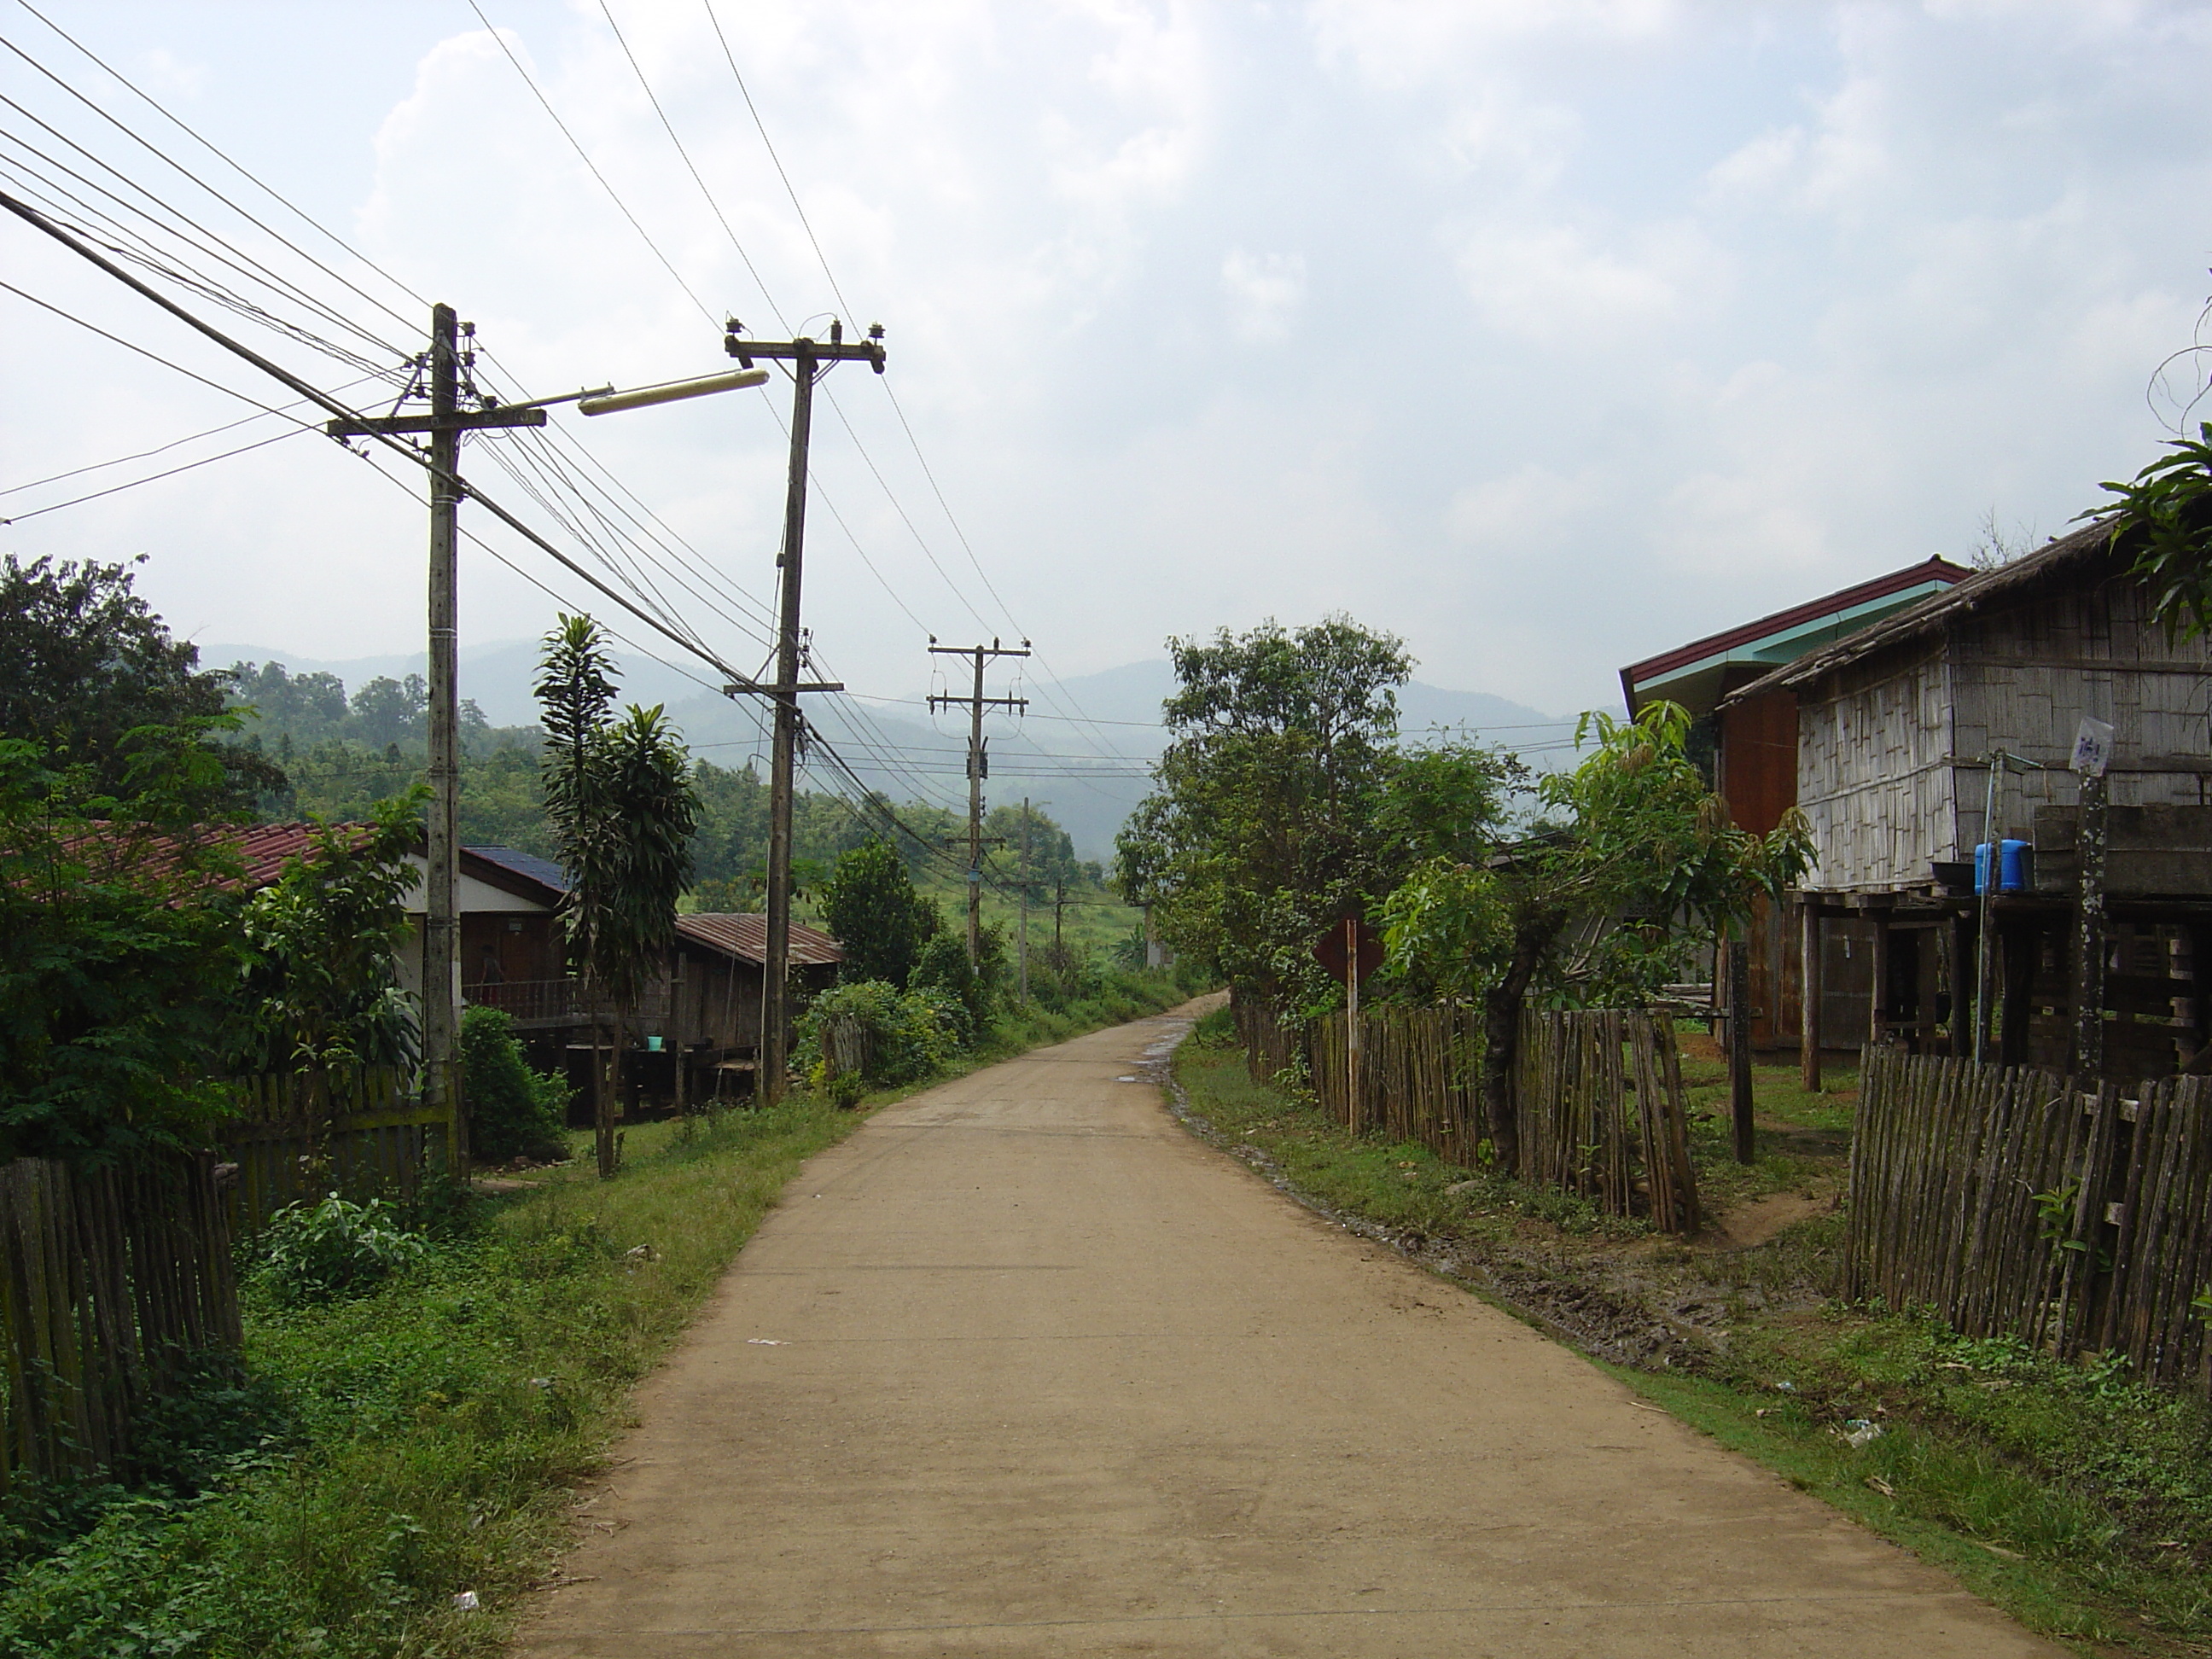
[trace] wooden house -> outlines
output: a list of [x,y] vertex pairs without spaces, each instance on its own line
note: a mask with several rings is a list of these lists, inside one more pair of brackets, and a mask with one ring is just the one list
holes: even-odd
[[[1766,681],[1774,671],[1946,591],[1972,573],[1940,558],[1930,558],[1654,655],[1620,670],[1625,703],[1632,715],[1656,700],[1683,705],[1712,748],[1714,782],[1738,825],[1763,836],[1798,801],[1796,708],[1794,692],[1778,687],[1746,696],[1747,689]],[[1753,1046],[1768,1050],[1797,1044],[1800,1035],[1798,933],[1793,917],[1762,903],[1748,931]],[[1844,924],[1833,941],[1843,955],[1826,980],[1848,993],[1854,959],[1864,961]],[[1838,1046],[1856,1047],[1861,1024],[1856,1003],[1842,1004],[1833,1037]]]
[[[1855,1038],[1933,1048],[1943,1030],[1954,1052],[1972,1051],[1973,1000],[1985,980],[2000,1060],[2067,1066],[2076,982],[2102,978],[2098,1069],[2119,1078],[2161,1074],[2204,1044],[2205,977],[2212,972],[2212,745],[2207,698],[2212,642],[2172,639],[2145,620],[2143,592],[2094,526],[1997,568],[1975,574],[1785,665],[1723,700],[1723,719],[1786,695],[1796,711],[1796,802],[1811,823],[1819,860],[1801,896],[1800,969],[1818,985],[1834,960],[1827,938],[1844,927],[1865,942],[1865,979],[1850,1011]],[[2081,892],[2074,854],[2081,783],[2069,767],[2084,716],[2112,726],[2102,941],[2087,963],[2075,960]],[[1972,880],[1975,848],[1993,836],[2033,846],[2024,884],[1989,899],[1987,973],[1979,953],[1984,919]],[[1838,1034],[1806,1022],[1799,1042],[1808,1056]]]
[[[568,884],[560,866],[510,848],[465,848],[463,860],[463,1000],[507,1012],[540,1069],[564,1069],[581,1092],[588,1087],[590,1053],[611,1038],[614,1009],[568,974],[557,913]],[[760,1042],[766,931],[763,915],[693,912],[676,917],[676,940],[632,1012],[624,1077],[627,1092],[681,1103],[750,1087]],[[792,1012],[833,981],[843,951],[829,935],[794,921],[790,943],[793,976],[800,992]]]

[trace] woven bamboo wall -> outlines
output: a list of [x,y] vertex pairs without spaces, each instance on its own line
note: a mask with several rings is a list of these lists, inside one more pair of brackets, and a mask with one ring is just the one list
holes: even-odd
[[1930,860],[1964,861],[1984,836],[1988,770],[1982,760],[1996,746],[2042,767],[2003,779],[1997,817],[2001,836],[2030,838],[2037,807],[2075,804],[2075,780],[2068,767],[2079,721],[2086,713],[2115,726],[2110,798],[2113,805],[2212,805],[2212,730],[2204,685],[2212,671],[2212,641],[2172,641],[2143,622],[2140,589],[2117,580],[2047,592],[2014,605],[1962,619],[1942,639],[1915,641],[1843,666],[1817,686],[1800,688],[1799,801],[1813,826],[1819,866],[1808,884],[1823,891],[1882,891],[1928,883]]

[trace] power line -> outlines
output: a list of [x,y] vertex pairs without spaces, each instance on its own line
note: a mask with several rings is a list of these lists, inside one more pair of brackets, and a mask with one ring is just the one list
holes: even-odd
[[[337,235],[196,131],[31,5],[28,0],[18,0],[18,3],[161,117],[325,240],[383,278],[422,308],[430,304],[401,279]],[[410,325],[407,318],[372,299],[372,302],[404,326]]]
[[471,9],[580,160],[669,274],[711,326],[719,326],[719,320],[704,304],[609,183],[515,55],[499,30],[492,25],[476,0],[467,0]]
[[[0,495],[10,495],[137,460],[146,459],[180,447],[231,430],[264,417],[263,413],[256,413],[139,452],[104,461],[80,466],[21,484],[0,487]],[[359,380],[335,389],[342,393],[364,382]]]
[[300,429],[283,432],[221,453],[59,502],[0,518],[0,525],[11,525],[113,495],[302,435]]
[[[406,319],[383,301],[373,296],[202,179],[107,112],[14,44],[0,37],[0,44],[106,122],[189,181],[229,208],[259,229],[364,300],[404,324]],[[184,124],[114,71],[65,33],[24,0],[18,0],[18,3],[94,61],[180,129],[215,154],[221,154]]]

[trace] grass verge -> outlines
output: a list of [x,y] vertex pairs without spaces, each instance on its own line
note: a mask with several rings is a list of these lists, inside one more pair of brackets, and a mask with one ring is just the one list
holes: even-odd
[[[455,1198],[422,1261],[356,1298],[292,1307],[249,1282],[245,1369],[213,1368],[195,1399],[173,1402],[175,1478],[132,1493],[109,1487],[18,1492],[0,1519],[0,1655],[50,1659],[451,1659],[500,1652],[522,1591],[550,1577],[570,1537],[570,1489],[593,1472],[626,1421],[629,1390],[666,1352],[802,1162],[849,1134],[866,1114],[799,1099],[776,1108],[627,1127],[623,1174],[602,1183],[579,1161],[534,1176],[529,1190],[495,1199]],[[969,1066],[1181,1002],[1188,993],[1159,975],[1085,1007],[1001,1019]]]
[[[1759,1079],[1759,1158],[1747,1168],[1729,1159],[1724,1124],[1701,1120],[1692,1146],[1719,1225],[1699,1241],[1671,1241],[1560,1194],[1444,1164],[1423,1147],[1349,1135],[1298,1094],[1252,1083],[1224,1021],[1208,1019],[1177,1054],[1174,1069],[1198,1126],[1291,1193],[1567,1339],[1654,1402],[1936,1565],[2032,1627],[2087,1651],[2178,1655],[2212,1653],[2212,1413],[2201,1403],[2134,1383],[2112,1359],[2062,1364],[2010,1340],[1966,1340],[1920,1312],[1846,1306],[1838,1299],[1843,1224],[1832,1204],[1848,1144],[1848,1077],[1832,1094],[1803,1097],[1782,1067]],[[1780,1203],[1804,1217],[1747,1245],[1728,1225]],[[1695,1090],[1716,1090],[1694,1057],[1686,1066]]]

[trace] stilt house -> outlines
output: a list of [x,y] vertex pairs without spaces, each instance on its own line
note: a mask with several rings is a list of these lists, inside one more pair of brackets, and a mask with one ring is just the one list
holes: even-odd
[[[1810,988],[1799,1045],[1809,1060],[1840,1037],[1972,1052],[1975,997],[1984,990],[1995,1060],[2063,1068],[2074,1060],[2075,986],[2101,982],[2094,1068],[2121,1079],[2166,1073],[2204,1045],[2212,974],[2212,641],[2172,639],[2145,620],[2145,593],[2094,525],[2000,568],[1976,574],[1754,681],[1722,701],[1723,768],[1738,715],[1787,698],[1796,712],[1796,802],[1811,823],[1818,858],[1798,902],[1800,972]],[[2076,842],[2080,782],[2071,767],[2083,717],[2110,726],[2103,922],[2084,935]],[[1975,848],[1990,839],[2028,843],[2014,888],[1989,894],[1986,927],[1974,879]],[[1838,938],[1862,945],[1862,969],[1840,1007],[1832,989]]]
[[[1698,739],[1711,745],[1715,783],[1739,826],[1762,836],[1772,830],[1799,799],[1796,705],[1794,693],[1783,689],[1747,690],[1765,684],[1776,670],[1945,592],[1972,573],[1940,558],[1930,558],[1652,656],[1620,671],[1625,702],[1632,715],[1656,700],[1676,702],[1693,717]],[[1761,902],[1748,930],[1752,1042],[1761,1050],[1796,1046],[1800,1035],[1798,931],[1794,916]],[[1845,1003],[1831,1041],[1856,1048],[1863,1024],[1863,986],[1857,1003]],[[1853,953],[1851,937],[1839,929],[1834,942],[1844,954],[1824,982],[1848,988],[1854,964],[1863,968],[1864,951]]]

